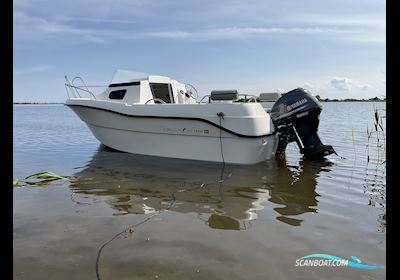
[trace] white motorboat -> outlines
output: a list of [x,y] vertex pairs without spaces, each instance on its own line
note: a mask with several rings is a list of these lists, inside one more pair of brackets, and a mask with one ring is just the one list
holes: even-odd
[[[194,87],[163,76],[151,75],[139,75],[135,72],[118,70],[104,92],[96,95],[93,91],[94,86],[87,86],[81,77],[76,77],[70,81],[66,76],[67,104],[87,125],[97,139],[103,144],[114,149],[126,152],[154,156],[239,164],[255,164],[272,158],[277,153],[284,153],[288,142],[296,141],[304,155],[311,158],[321,158],[334,152],[333,148],[322,144],[317,134],[321,105],[317,99],[302,89],[296,89],[281,96],[276,93],[259,94],[261,96],[241,95],[235,90],[225,90],[213,91],[197,102],[198,94]],[[75,85],[79,81],[81,85]]]

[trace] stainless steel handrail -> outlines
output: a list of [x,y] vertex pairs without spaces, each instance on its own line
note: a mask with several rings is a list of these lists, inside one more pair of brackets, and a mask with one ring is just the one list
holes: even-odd
[[[98,85],[88,86],[81,77],[77,76],[73,78],[71,82],[69,80],[67,76],[65,76],[66,83],[65,84],[66,89],[68,97],[69,98],[71,98],[71,94],[74,98],[82,98],[80,91],[83,91],[89,93],[94,100],[96,100],[96,96],[95,95],[89,88],[94,87],[107,87],[109,86]],[[83,85],[81,86],[77,86],[73,83],[77,80],[80,80]]]
[[85,86],[87,91],[89,91],[89,90],[86,84],[83,79],[79,76],[77,76],[73,78],[71,82],[71,85],[76,87],[74,83],[76,79],[78,79],[82,82],[83,86]]
[[144,103],[146,104],[151,101],[153,100],[157,101],[161,101],[163,104],[167,104],[165,101],[159,98],[154,98],[150,99]]
[[[241,94],[237,95],[240,97],[240,96],[244,97],[244,99],[245,103],[249,103],[253,100],[255,102],[257,102],[257,97],[254,95]],[[196,103],[200,104],[207,96],[209,99],[208,103],[210,103],[210,99],[211,95],[206,95],[198,102]],[[225,100],[228,101],[233,101],[231,100]]]
[[[70,89],[70,84],[71,84],[67,76],[65,76],[66,84],[65,82],[65,87],[67,92],[68,98],[71,98],[70,93],[71,93],[73,97],[77,98],[77,94],[71,87]],[[79,97],[79,92],[78,95]]]
[[[82,98],[83,97],[79,94],[78,90],[81,90],[89,93],[94,99],[95,100],[96,100],[96,96],[89,90],[84,89],[80,87],[71,85],[72,84],[66,84],[65,82],[65,86],[66,86],[72,89],[72,88],[76,90],[74,91],[76,91],[78,96],[80,97],[78,98]],[[76,94],[75,97],[76,99]]]
[[68,98],[71,99],[71,97],[70,93],[72,93],[74,99],[75,97],[76,99],[76,96],[72,89],[69,88],[69,84],[66,83],[64,84],[65,86]]
[[[249,95],[245,94],[243,95],[238,95],[240,96],[244,96],[245,98],[245,103],[250,103],[252,99],[253,100],[255,101],[253,102],[257,102],[257,97],[254,95]],[[248,100],[247,97],[250,96],[250,97]]]
[[[210,95],[206,95],[198,102],[196,103],[200,104],[206,97],[210,97]],[[209,102],[210,104],[210,99]]]
[[244,101],[245,103],[250,102],[252,101],[250,100],[254,100],[254,102],[257,102],[257,96],[249,94],[240,94],[237,96],[242,97],[244,97]]

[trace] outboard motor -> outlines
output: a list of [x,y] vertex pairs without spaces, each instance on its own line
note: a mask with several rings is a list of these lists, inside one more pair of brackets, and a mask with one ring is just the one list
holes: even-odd
[[285,152],[288,143],[295,141],[299,147],[302,154],[307,158],[319,160],[328,155],[336,153],[332,146],[324,145],[317,134],[319,123],[319,116],[322,110],[322,105],[316,98],[300,88],[297,88],[281,96],[274,104],[271,111],[271,117],[274,125],[279,135],[279,142],[277,150],[277,154],[281,154]]

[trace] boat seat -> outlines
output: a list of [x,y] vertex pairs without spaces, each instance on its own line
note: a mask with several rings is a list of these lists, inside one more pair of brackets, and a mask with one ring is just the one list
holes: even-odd
[[237,90],[213,90],[215,91],[211,91],[210,98],[213,101],[228,101],[237,100],[239,95],[239,94]]

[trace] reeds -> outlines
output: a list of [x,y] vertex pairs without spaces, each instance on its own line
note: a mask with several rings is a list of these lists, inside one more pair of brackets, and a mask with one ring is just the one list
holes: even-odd
[[372,129],[367,125],[367,159],[366,176],[364,186],[364,192],[369,194],[369,205],[382,209],[382,212],[378,218],[379,226],[378,230],[383,233],[386,228],[386,153],[386,127],[384,122],[386,117],[385,113],[387,109],[379,109],[374,105],[373,118],[374,120]]
[[375,143],[377,150],[376,148],[377,154],[377,162],[381,164],[386,164],[386,134],[385,127],[383,121],[386,117],[383,113],[387,109],[383,109],[379,110],[374,104],[374,122],[373,127],[371,130],[368,125],[367,128],[367,162],[370,162],[371,158],[370,148],[372,137],[376,137],[373,139],[377,141]]

